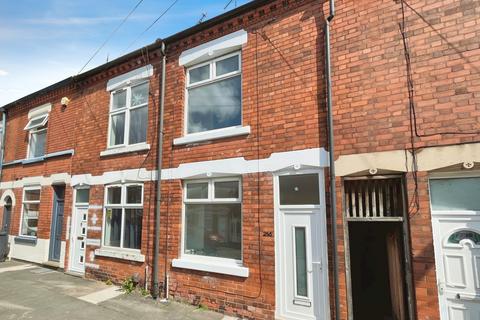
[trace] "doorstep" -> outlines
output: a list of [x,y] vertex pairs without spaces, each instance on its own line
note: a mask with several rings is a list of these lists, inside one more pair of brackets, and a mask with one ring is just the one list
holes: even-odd
[[46,261],[42,263],[42,266],[44,266],[48,268],[55,269],[60,269],[60,263],[56,261]]

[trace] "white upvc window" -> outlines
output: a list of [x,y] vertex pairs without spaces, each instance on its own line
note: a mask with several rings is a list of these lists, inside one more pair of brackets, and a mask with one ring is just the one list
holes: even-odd
[[21,224],[20,235],[23,236],[37,237],[38,225],[38,221],[40,205],[40,197],[41,187],[27,187],[29,188],[24,188],[23,192],[22,215]]
[[27,155],[28,159],[38,158],[45,155],[45,150],[47,131],[47,126],[49,116],[48,113],[31,118],[23,130],[29,131],[29,139]]
[[143,184],[122,184],[120,185],[111,185],[106,187],[105,192],[105,210],[103,240],[103,246],[108,247],[127,249],[134,249],[138,250],[141,248],[142,230],[143,206]]
[[242,91],[241,52],[236,52],[187,68],[186,92],[185,134],[191,134],[225,128],[242,126]]
[[149,81],[134,84],[111,92],[110,106],[109,125],[108,144],[109,148],[140,144],[145,143],[147,134],[148,118]]
[[239,262],[242,260],[242,191],[240,178],[221,178],[205,180],[193,180],[184,182],[184,210],[182,242],[182,257],[193,259],[228,260]]

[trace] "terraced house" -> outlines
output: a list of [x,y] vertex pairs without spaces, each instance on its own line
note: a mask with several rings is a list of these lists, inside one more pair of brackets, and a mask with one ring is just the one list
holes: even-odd
[[480,3],[468,0],[361,1],[339,0],[330,2],[307,0],[256,0],[96,68],[52,85],[3,107],[3,153],[0,204],[3,208],[2,227],[8,234],[9,257],[49,265],[90,278],[120,282],[131,275],[152,291],[153,296],[186,301],[228,314],[251,319],[474,319],[480,314],[478,261],[480,237],[480,176],[476,170],[480,159],[478,139],[480,112]]

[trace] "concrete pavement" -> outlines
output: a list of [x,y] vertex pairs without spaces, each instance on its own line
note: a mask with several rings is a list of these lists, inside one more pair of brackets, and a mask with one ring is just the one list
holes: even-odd
[[108,320],[154,319],[159,320],[163,319],[218,320],[223,319],[223,315],[186,305],[173,302],[166,304],[135,294],[125,295],[116,288],[100,282],[82,279],[49,269],[14,261],[7,262],[0,263],[0,320],[32,319],[47,320],[62,320],[66,319],[79,320],[103,319]]

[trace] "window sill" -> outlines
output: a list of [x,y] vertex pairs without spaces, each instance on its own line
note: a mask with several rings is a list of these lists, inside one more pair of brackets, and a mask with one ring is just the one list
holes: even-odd
[[183,137],[174,139],[173,144],[176,145],[183,145],[195,143],[200,142],[213,140],[250,134],[250,126],[244,126],[242,127],[233,127],[214,130],[199,133],[189,134]]
[[30,164],[44,161],[49,159],[50,158],[58,157],[62,156],[66,156],[70,155],[70,156],[74,155],[74,150],[72,149],[68,149],[70,150],[67,150],[45,154],[44,156],[33,158],[29,158],[11,161],[11,162],[4,163],[3,166],[6,166],[20,164]]
[[14,242],[17,244],[23,244],[36,245],[37,243],[37,239],[36,237],[28,236],[17,236],[14,238]]
[[220,262],[215,262],[195,261],[197,260],[182,258],[184,259],[173,259],[172,263],[172,267],[194,270],[216,273],[229,275],[247,278],[249,275],[249,268],[237,265],[232,264],[228,264]]
[[115,155],[128,153],[141,151],[150,150],[150,144],[142,143],[143,144],[138,144],[134,145],[115,148],[108,149],[101,152],[100,151],[100,156],[102,157]]
[[145,256],[140,253],[141,252],[130,251],[118,249],[113,249],[101,248],[95,250],[95,255],[99,256],[119,259],[132,261],[139,262],[145,262]]

